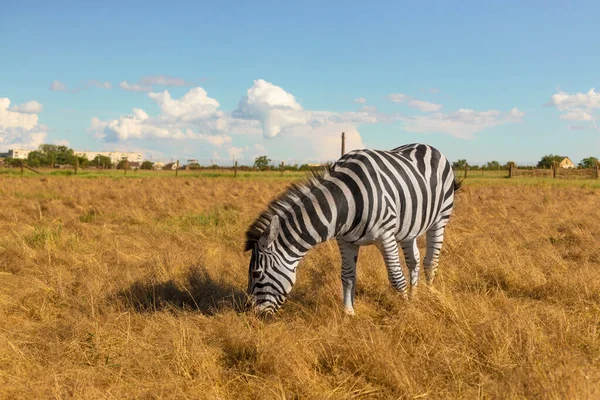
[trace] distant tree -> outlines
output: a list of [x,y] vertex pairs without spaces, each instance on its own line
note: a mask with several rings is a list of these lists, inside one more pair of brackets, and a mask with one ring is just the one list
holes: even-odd
[[540,161],[538,162],[537,167],[538,168],[550,168],[552,167],[554,162],[559,162],[563,160],[564,158],[565,157],[561,156],[549,154],[542,157]]
[[486,169],[491,170],[499,170],[500,168],[500,164],[499,162],[494,160],[495,161],[491,161],[486,164]]
[[78,160],[79,166],[81,168],[87,168],[89,167],[91,162],[87,157],[88,156],[84,155],[82,156],[75,156],[76,160]]
[[22,161],[24,161],[24,160],[8,157],[6,158],[5,159],[5,164],[10,166],[13,167],[19,167]]
[[152,170],[154,165],[153,162],[147,161],[143,161],[140,168],[143,170]]
[[588,157],[583,159],[582,160],[579,164],[578,163],[579,168],[594,168],[598,161],[599,160],[595,157]]
[[464,169],[464,168],[467,163],[466,159],[459,159],[459,160],[452,163],[452,167],[455,169]]
[[125,169],[127,167],[129,169],[127,162],[127,159],[123,159],[117,163],[116,168],[117,169]]
[[256,156],[254,163],[254,168],[256,168],[262,171],[267,169],[271,160],[265,155],[257,157]]
[[112,168],[112,161],[110,157],[102,155],[96,155],[96,157],[92,160],[90,164],[93,166],[104,169],[108,168]]

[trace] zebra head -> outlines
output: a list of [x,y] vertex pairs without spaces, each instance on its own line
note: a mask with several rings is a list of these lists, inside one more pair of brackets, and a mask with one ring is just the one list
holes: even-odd
[[262,315],[275,314],[284,301],[291,290],[296,278],[296,262],[286,262],[286,253],[277,239],[280,232],[280,223],[278,215],[274,215],[266,227],[256,239],[247,241],[246,249],[252,251],[249,268],[247,293],[249,297],[249,306]]

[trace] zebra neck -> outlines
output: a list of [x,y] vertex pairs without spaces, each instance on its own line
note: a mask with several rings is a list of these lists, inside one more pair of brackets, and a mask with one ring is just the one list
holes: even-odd
[[290,260],[300,260],[309,250],[317,245],[337,236],[340,226],[339,221],[335,218],[331,218],[331,215],[325,215],[318,203],[303,201],[302,203],[296,204],[293,208],[286,210],[284,220],[281,239],[282,243],[287,250],[288,256]]

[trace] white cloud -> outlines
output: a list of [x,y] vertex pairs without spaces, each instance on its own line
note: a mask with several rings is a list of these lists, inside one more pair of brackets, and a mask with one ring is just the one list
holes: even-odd
[[230,128],[234,132],[238,127],[222,112],[217,110],[219,104],[216,100],[209,97],[203,88],[193,88],[179,99],[173,99],[168,91],[157,93],[151,92],[147,96],[158,105],[161,112],[156,116],[151,116],[145,111],[135,107],[130,114],[111,120],[103,121],[96,117],[92,118],[89,130],[94,136],[107,142],[125,141],[135,139],[152,139],[193,140],[205,142],[213,146],[220,147],[231,144],[232,138],[227,134]]
[[575,110],[565,112],[559,117],[562,119],[569,120],[586,121],[590,121],[594,119],[590,114],[583,110],[579,109],[575,109]]
[[345,132],[345,148],[346,152],[356,149],[366,148],[357,129],[353,124],[343,123],[338,124],[330,124],[322,126],[313,127],[307,126],[298,126],[294,127],[289,135],[283,138],[287,146],[292,146],[295,150],[295,154],[303,154],[308,161],[317,162],[323,162],[338,159],[341,155],[341,132]]
[[401,103],[411,98],[411,97],[405,94],[397,93],[392,93],[387,96],[388,100],[397,103]]
[[260,79],[254,81],[254,85],[247,91],[247,95],[241,99],[236,110],[231,114],[236,118],[254,120],[260,121],[263,128],[264,135],[269,138],[279,135],[284,129],[299,125],[309,123],[309,115],[296,100],[292,95],[280,87]]
[[581,92],[570,94],[557,89],[558,93],[552,95],[550,101],[545,105],[547,106],[554,107],[561,112],[560,118],[565,120],[582,121],[594,121],[598,118],[594,113],[596,109],[600,109],[600,93],[595,92],[595,88],[591,88],[587,93],[581,93]]
[[192,121],[198,119],[205,119],[212,116],[217,115],[217,108],[220,106],[217,100],[208,97],[207,92],[201,87],[190,89],[181,99],[177,100],[173,99],[168,91],[157,93],[149,93],[148,95],[160,108],[164,115],[170,117],[184,121]]
[[94,86],[95,87],[106,89],[110,89],[112,88],[112,84],[108,81],[103,82],[96,80],[90,80],[88,83],[88,85],[86,87]]
[[53,91],[65,91],[67,90],[66,85],[62,82],[58,80],[54,80],[50,86],[49,89]]
[[127,91],[140,92],[150,92],[153,90],[153,86],[172,86],[179,87],[190,86],[190,83],[181,78],[178,78],[165,75],[155,75],[151,76],[147,76],[143,77],[136,83],[130,83],[125,80],[118,85],[123,89]]
[[600,93],[595,92],[595,88],[591,88],[587,93],[577,93],[571,94],[558,90],[558,93],[552,95],[551,99],[548,105],[555,107],[561,111],[565,111],[577,108],[587,110],[600,108]]
[[363,104],[367,103],[367,100],[366,99],[362,97],[358,97],[353,100],[353,103],[359,104]]
[[[0,147],[7,150],[12,147],[28,148],[29,149],[36,148],[45,141],[47,133],[47,127],[43,125],[39,124],[39,116],[35,113],[16,112],[10,109],[10,100],[7,98],[0,98]],[[38,102],[33,102],[40,106]],[[24,104],[32,103],[31,101]]]
[[29,101],[25,103],[22,103],[24,104],[14,106],[9,109],[11,111],[28,114],[36,114],[40,113],[43,109],[43,105],[36,101]]
[[242,159],[243,157],[244,152],[248,150],[247,146],[246,148],[231,146],[233,147],[228,148],[227,150],[229,157],[238,160]]
[[[173,98],[168,91],[147,93],[149,97],[160,109],[158,115],[150,115],[142,109],[134,108],[131,113],[114,119],[102,120],[94,116],[88,131],[106,142],[126,142],[138,140],[156,140],[165,145],[178,141],[184,143],[196,141],[211,146],[210,151],[217,151],[224,157],[226,153],[237,159],[265,154],[274,149],[280,154],[282,148],[299,155],[298,161],[310,159],[316,162],[337,159],[340,151],[340,134],[343,130],[347,135],[347,150],[365,147],[358,131],[359,125],[401,122],[406,131],[428,133],[432,132],[446,134],[461,138],[473,138],[475,134],[487,128],[503,124],[520,122],[525,114],[516,108],[503,112],[495,110],[479,111],[464,109],[446,113],[439,112],[443,105],[414,99],[399,93],[388,96],[392,101],[403,102],[428,114],[408,117],[397,113],[391,114],[380,112],[375,106],[365,105],[353,112],[336,112],[305,109],[295,96],[273,83],[258,78],[241,99],[233,112],[220,111],[220,103],[200,87],[193,88],[180,98]],[[267,139],[264,143],[269,149],[259,143],[245,147],[240,146],[237,135],[260,135]],[[186,145],[185,152],[199,151],[192,146]],[[203,146],[199,146],[206,155],[208,150]],[[256,139],[246,137],[245,141]]]
[[120,82],[119,86],[123,89],[127,91],[140,92],[150,92],[153,88],[149,85],[143,85],[135,83],[129,84],[126,80],[121,82]]
[[144,77],[140,80],[140,84],[145,85],[152,85],[173,86],[187,86],[190,84],[181,78],[172,77],[164,75],[154,75],[152,76],[148,76]]
[[430,112],[439,111],[443,106],[439,104],[429,102],[421,100],[413,100],[408,103],[410,107],[418,109],[421,111],[426,112]]
[[427,133],[441,133],[450,135],[459,138],[470,139],[474,137],[476,133],[488,128],[509,123],[521,122],[524,113],[516,108],[512,108],[509,112],[505,113],[495,110],[481,111],[477,111],[470,109],[461,109],[452,113],[438,113],[421,116],[417,116],[410,118],[403,118],[404,124],[404,129],[410,132]]

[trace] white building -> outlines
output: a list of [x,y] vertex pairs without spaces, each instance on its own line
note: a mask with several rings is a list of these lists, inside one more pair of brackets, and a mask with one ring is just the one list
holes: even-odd
[[116,164],[125,158],[130,162],[139,162],[141,166],[143,159],[143,154],[135,152],[120,152],[116,151],[112,152],[106,152],[84,151],[75,151],[76,155],[81,157],[86,156],[88,160],[92,160],[98,155],[105,156],[110,158],[112,163]]
[[34,151],[32,150],[17,149],[13,149],[8,151],[7,156],[11,158],[18,159],[27,159],[30,152]]

